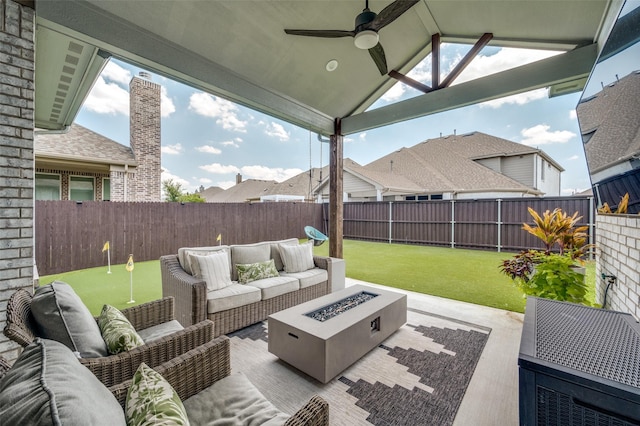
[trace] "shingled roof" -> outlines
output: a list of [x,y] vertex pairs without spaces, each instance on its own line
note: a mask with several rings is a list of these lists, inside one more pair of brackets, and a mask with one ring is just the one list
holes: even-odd
[[76,160],[81,162],[124,165],[136,166],[137,164],[132,149],[92,131],[80,125],[73,123],[67,133],[36,133],[34,147],[36,156],[70,160]]
[[207,202],[218,203],[233,203],[246,202],[250,200],[258,199],[262,195],[266,195],[277,183],[276,181],[270,180],[247,179],[225,190],[206,198]]
[[321,179],[326,179],[329,175],[329,167],[327,166],[321,168],[313,168],[297,175],[282,182],[277,183],[264,194],[260,195],[284,195],[303,196],[308,200],[313,199],[313,190]]
[[537,153],[562,171],[562,167],[541,150],[479,132],[474,132],[463,135],[453,135],[427,140],[409,148],[403,148],[364,166],[368,170],[380,173],[383,178],[396,179],[399,175],[414,183],[424,193],[483,191],[527,192],[535,194],[540,192],[474,161],[485,158],[502,157]]
[[619,163],[629,160],[633,156],[640,155],[640,71],[635,71],[616,82],[604,87],[602,91],[588,98],[581,101],[577,108],[577,113],[582,131],[589,168],[592,174],[601,171]]

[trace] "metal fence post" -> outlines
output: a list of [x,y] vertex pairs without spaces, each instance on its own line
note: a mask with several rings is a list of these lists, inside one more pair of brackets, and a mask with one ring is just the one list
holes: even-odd
[[390,201],[389,204],[389,244],[393,243],[392,242],[392,224],[393,220],[392,213],[392,209],[393,201]]
[[451,248],[455,248],[455,201],[453,198],[451,201]]
[[497,251],[501,253],[501,223],[502,225],[501,216],[501,199],[497,199]]

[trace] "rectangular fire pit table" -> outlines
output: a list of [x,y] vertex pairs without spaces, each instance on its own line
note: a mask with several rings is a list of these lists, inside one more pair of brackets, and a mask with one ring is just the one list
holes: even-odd
[[276,313],[268,316],[268,350],[284,361],[323,383],[328,382],[372,349],[377,346],[406,323],[407,313],[407,299],[405,294],[358,285],[347,288]]

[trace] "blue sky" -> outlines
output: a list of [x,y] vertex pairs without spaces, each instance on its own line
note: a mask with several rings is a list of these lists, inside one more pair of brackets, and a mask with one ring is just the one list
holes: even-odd
[[[163,179],[172,178],[190,192],[200,187],[218,186],[228,188],[234,184],[236,174],[241,173],[244,179],[262,179],[282,181],[303,171],[328,164],[328,145],[319,143],[316,136],[308,131],[152,73],[152,80],[162,85],[162,157]],[[455,133],[460,134],[478,131],[542,149],[566,170],[562,175],[562,196],[585,190],[590,186],[575,110],[580,93],[549,99],[545,88],[530,92],[405,122],[345,137],[344,156],[364,165],[402,147],[409,147],[428,139]],[[129,145],[129,80],[144,69],[119,61],[111,60],[94,86],[75,122],[124,145]],[[557,53],[515,49],[485,48],[454,83],[458,83],[544,58]],[[470,48],[464,45],[443,44],[441,51],[441,69],[444,76]],[[399,82],[371,108],[421,95]],[[430,61],[429,57],[408,74],[415,79],[430,85]]]

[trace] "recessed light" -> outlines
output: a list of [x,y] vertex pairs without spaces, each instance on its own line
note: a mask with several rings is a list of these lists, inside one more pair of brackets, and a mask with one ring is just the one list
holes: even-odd
[[326,67],[325,67],[327,71],[331,72],[337,69],[338,65],[338,61],[334,59],[333,59],[328,62],[327,61]]

